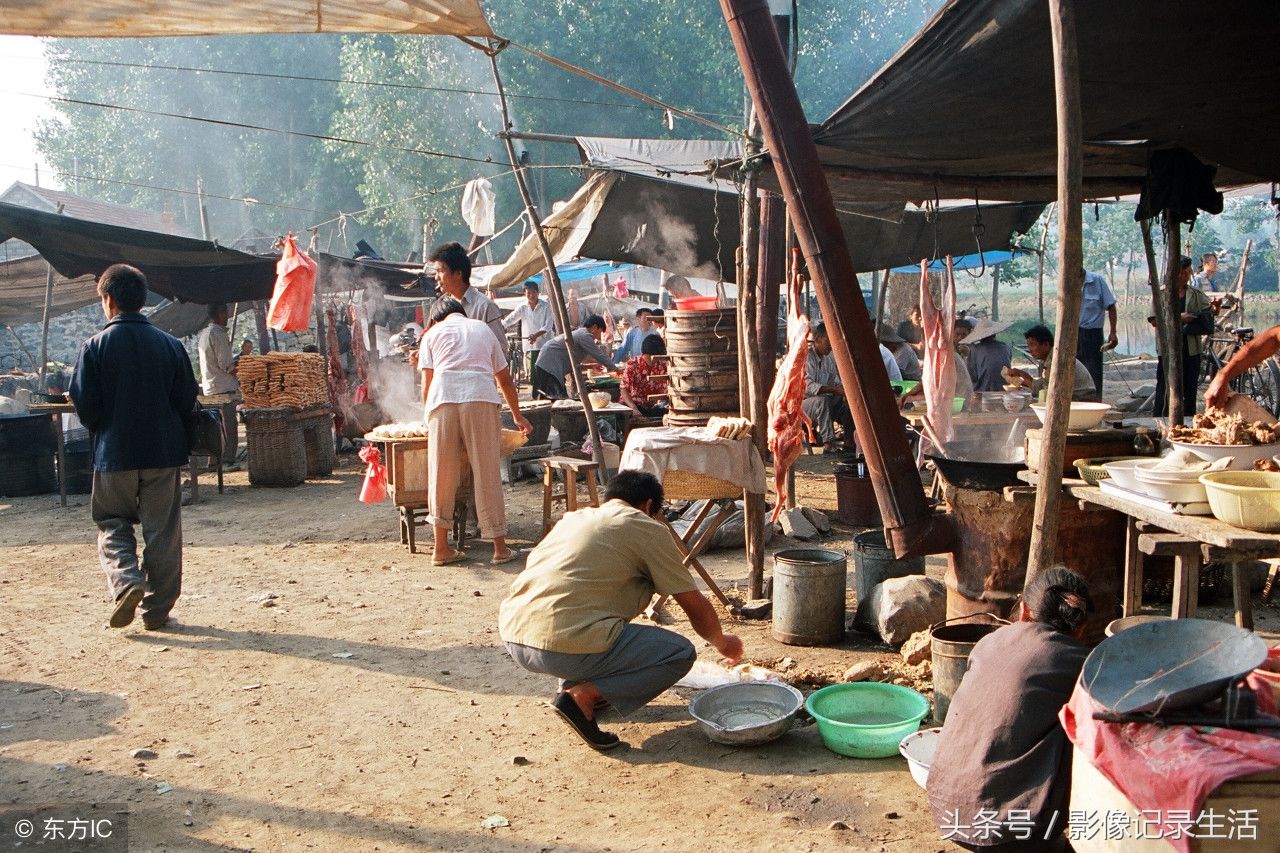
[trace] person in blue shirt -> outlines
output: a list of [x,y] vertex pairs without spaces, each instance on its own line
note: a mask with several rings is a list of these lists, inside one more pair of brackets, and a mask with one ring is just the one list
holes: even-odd
[[614,355],[614,361],[622,363],[641,354],[641,345],[644,339],[650,335],[659,334],[658,330],[653,321],[654,310],[647,307],[641,307],[635,311],[635,324],[626,334]]
[[1118,342],[1116,300],[1105,278],[1098,273],[1083,271],[1083,287],[1076,355],[1077,359],[1084,364],[1093,379],[1099,399],[1102,399],[1104,351],[1103,324],[1105,317],[1109,326],[1109,332],[1105,341],[1105,349],[1114,349]]
[[[81,347],[69,393],[81,422],[92,434],[93,468],[90,514],[98,528],[97,551],[115,604],[108,623],[115,629],[131,623],[140,604],[145,629],[163,629],[180,594],[182,567],[181,496],[180,471],[190,455],[185,423],[196,407],[197,386],[188,354],[177,339],[151,325],[141,311],[148,293],[144,274],[132,266],[117,264],[102,272],[97,287],[107,325]],[[141,523],[144,551],[140,560],[134,526]]]

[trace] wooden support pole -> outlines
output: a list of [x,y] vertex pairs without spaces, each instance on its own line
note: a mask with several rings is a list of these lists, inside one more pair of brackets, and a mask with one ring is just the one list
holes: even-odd
[[1049,233],[1049,227],[1057,202],[1051,203],[1045,215],[1038,253],[1038,278],[1037,282],[1038,312],[1039,323],[1044,324],[1044,278],[1047,241]]
[[1163,216],[1166,256],[1164,274],[1164,290],[1163,315],[1167,331],[1167,350],[1163,353],[1164,357],[1166,396],[1170,426],[1183,423],[1184,414],[1188,411],[1195,412],[1195,400],[1183,400],[1182,375],[1185,337],[1182,333],[1181,309],[1177,297],[1177,284],[1181,271],[1180,224],[1171,210],[1165,210]]
[[38,370],[40,390],[43,394],[47,389],[46,385],[48,357],[48,337],[51,318],[54,277],[54,270],[50,264],[46,264],[47,268],[45,292],[43,308],[39,366]]
[[[1150,219],[1139,222],[1148,274],[1148,284],[1151,291],[1155,324],[1157,353],[1162,360],[1166,381],[1168,380],[1168,355],[1171,350],[1170,343],[1171,337],[1165,304],[1167,292],[1161,287],[1159,270],[1152,237]],[[1154,417],[1167,416],[1168,410],[1167,404],[1164,412],[1153,412]]]
[[1066,431],[1075,373],[1074,368],[1083,280],[1082,217],[1082,130],[1078,57],[1074,8],[1070,0],[1048,0],[1056,98],[1059,230],[1056,331],[1041,452],[1038,467],[1039,476],[1025,583],[1029,587],[1034,578],[1055,565]]
[[[749,167],[743,181],[740,253],[740,261],[737,272],[738,298],[736,315],[739,334],[739,358],[741,383],[739,390],[740,415],[752,422],[752,442],[758,450],[767,444],[767,419],[763,415],[768,391],[763,386],[760,349],[757,331],[757,308],[760,244],[759,222],[760,216],[760,201],[757,191],[757,176],[753,167]],[[747,490],[744,494],[744,521],[745,547],[748,566],[748,597],[753,600],[762,597],[763,585],[765,514],[764,495]],[[758,154],[759,145],[753,141],[748,144],[748,154]],[[752,132],[756,129],[754,118],[750,123]]]
[[[554,256],[548,243],[528,185],[524,166],[519,162],[512,139],[508,136],[503,140],[511,167],[534,235],[546,266],[546,280],[553,309],[566,336],[566,349],[570,364],[570,373],[573,385],[583,409],[593,449],[593,457],[601,473],[602,481],[609,477],[595,413],[590,401],[580,365],[580,356],[574,339],[560,279],[556,267]],[[488,52],[503,122],[502,131],[509,131],[513,129],[509,114],[506,95],[497,62],[497,54],[502,47],[491,47]]]
[[899,557],[950,550],[955,533],[926,503],[922,484],[909,448],[905,429],[881,359],[869,311],[859,293],[850,293],[856,276],[840,222],[801,103],[787,71],[786,60],[766,0],[721,0],[721,7],[782,189],[831,337],[834,356],[875,489],[888,540]]
[[[776,354],[780,289],[785,279],[785,209],[781,197],[771,192],[765,191],[761,193],[759,236],[760,247],[757,264],[757,313],[756,317],[757,339],[760,350],[761,384],[765,399],[761,402],[767,405],[767,396],[773,385],[776,371]],[[762,447],[762,457],[767,450]]]

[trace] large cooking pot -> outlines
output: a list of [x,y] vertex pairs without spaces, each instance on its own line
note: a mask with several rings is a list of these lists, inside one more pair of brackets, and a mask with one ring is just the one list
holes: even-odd
[[1019,483],[1017,474],[1026,468],[1024,451],[1021,447],[993,446],[990,441],[970,441],[948,442],[944,454],[926,454],[946,481],[956,488],[980,490],[999,490]]

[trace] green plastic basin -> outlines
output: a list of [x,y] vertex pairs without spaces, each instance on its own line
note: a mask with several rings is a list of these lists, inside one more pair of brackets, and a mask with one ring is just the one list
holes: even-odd
[[897,755],[900,742],[906,735],[916,731],[929,710],[928,700],[918,692],[898,685],[869,682],[859,682],[832,685],[821,689],[808,696],[806,707],[815,720],[824,745],[837,754],[858,758],[879,758]]

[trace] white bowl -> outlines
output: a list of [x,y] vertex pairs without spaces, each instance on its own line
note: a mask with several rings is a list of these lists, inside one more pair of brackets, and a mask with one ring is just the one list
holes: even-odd
[[1186,450],[1208,462],[1213,462],[1225,457],[1233,457],[1228,470],[1252,470],[1255,461],[1271,458],[1280,450],[1280,443],[1257,445],[1211,445],[1193,444],[1172,440],[1168,442],[1176,448]]
[[1136,466],[1142,463],[1150,463],[1152,459],[1129,459],[1106,463],[1102,467],[1117,486],[1135,492],[1143,492],[1143,486],[1138,481],[1134,472]]
[[907,760],[912,777],[921,789],[926,789],[929,770],[934,760],[942,728],[930,728],[913,732],[902,739],[899,746],[899,752]]
[[1203,472],[1183,471],[1152,471],[1151,466],[1158,464],[1159,460],[1151,460],[1136,466],[1133,471],[1140,487],[1136,490],[1159,500],[1184,504],[1203,502],[1208,500],[1205,487],[1198,479]]
[[[1097,426],[1111,409],[1110,405],[1105,403],[1071,402],[1067,430],[1073,432],[1081,432],[1090,430]],[[1048,405],[1032,404],[1031,408],[1043,425],[1044,424]]]

